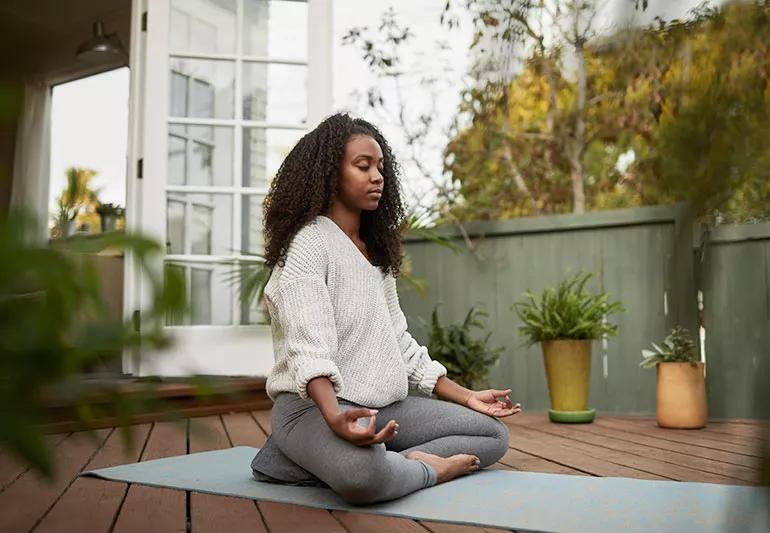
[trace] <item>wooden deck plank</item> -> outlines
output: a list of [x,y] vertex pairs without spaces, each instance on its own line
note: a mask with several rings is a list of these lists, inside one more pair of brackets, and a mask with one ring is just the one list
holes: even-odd
[[[761,445],[770,441],[770,436],[767,436],[765,430],[761,428],[748,427],[749,431],[733,431],[723,428],[715,427],[710,422],[706,427],[699,430],[700,433],[713,439],[725,442],[732,442],[740,444],[744,443],[752,445]],[[673,430],[676,431],[687,431],[685,430]]]
[[271,410],[259,410],[251,412],[255,420],[265,433],[265,434],[270,435],[272,432],[272,424],[271,420],[272,412]]
[[[765,439],[770,438],[770,421],[757,420],[753,421],[742,419],[708,419],[705,427],[694,430],[681,430],[679,431],[701,433],[718,432],[723,434],[735,436],[752,436]],[[657,427],[657,422],[654,415],[645,416],[639,415],[632,415],[615,414],[607,416],[614,420],[632,422],[643,422],[646,424],[652,424]]]
[[259,503],[259,508],[270,532],[275,533],[291,532],[304,533],[315,533],[321,531],[333,533],[342,533],[346,531],[329,510],[296,505],[263,501]]
[[770,426],[766,425],[758,425],[720,421],[716,421],[708,420],[707,428],[713,431],[718,431],[729,434],[741,435],[758,437],[764,440],[770,440]]
[[[530,472],[553,473],[575,475],[587,475],[586,473],[527,453],[521,451],[510,447],[500,462],[510,467],[515,470]],[[510,440],[514,440],[513,435]]]
[[587,430],[599,437],[606,436],[643,445],[652,449],[660,449],[678,452],[696,457],[705,458],[729,464],[736,465],[756,470],[760,468],[761,462],[760,458],[718,450],[685,444],[678,442],[649,436],[645,434],[630,432],[593,423]]
[[520,424],[505,421],[505,423],[516,430],[511,434],[510,447],[518,450],[567,467],[579,470],[594,476],[617,476],[641,479],[666,479],[661,476],[645,471],[609,461],[606,454],[600,453],[589,454],[574,449],[569,441],[555,437],[543,437],[541,433],[525,428]]
[[370,514],[336,510],[331,512],[340,522],[348,532],[353,533],[424,533],[425,529],[416,521],[412,520],[388,516]]
[[34,471],[28,470],[5,490],[0,495],[0,507],[3,511],[0,515],[0,532],[30,531],[36,525],[50,507],[54,504],[103,444],[111,430],[102,429],[92,432],[77,432],[67,437],[60,445],[53,449],[54,479],[50,482]]
[[491,528],[482,528],[464,525],[430,521],[420,521],[421,525],[433,533],[496,533],[509,533],[510,530]]
[[[49,533],[68,533],[74,531],[105,532],[109,531],[124,499],[128,488],[125,483],[111,482],[93,478],[78,477],[44,517],[35,531]],[[123,442],[120,428],[115,428],[107,439],[104,445],[83,470],[89,470],[109,467],[138,461],[149,434],[150,424],[132,426],[131,448],[127,449]]]
[[[19,457],[17,457],[4,450],[0,449],[0,494],[9,486],[23,475],[29,468],[26,463]],[[44,435],[44,441],[50,452],[64,440],[69,436],[69,433]]]
[[[731,418],[710,418],[708,421],[708,425],[720,425],[724,424],[729,425],[738,425],[746,427],[750,427],[763,428],[770,431],[770,419],[753,419]],[[644,419],[654,419],[654,416],[649,416],[634,414],[611,414],[612,418],[627,420]]]
[[[268,532],[254,500],[193,492],[190,495],[190,518],[192,530],[196,532],[206,531],[219,532],[223,530],[228,532],[251,531]],[[223,423],[219,416],[206,417],[190,419],[189,436],[189,453],[197,453],[205,451],[224,449],[231,447]],[[244,464],[244,472],[248,471],[250,465]]]
[[[743,423],[735,424],[730,424],[708,421],[706,426],[697,430],[662,428],[668,431],[685,434],[690,434],[694,433],[710,440],[754,446],[762,444],[770,439],[770,435],[765,427]],[[657,427],[657,421],[652,417],[612,417],[615,419],[645,425],[651,424]]]
[[252,416],[247,412],[240,412],[236,413],[222,414],[222,421],[228,436],[233,446],[250,446],[258,448],[264,446],[267,436],[258,425]]
[[755,483],[757,479],[757,472],[751,469],[671,451],[656,449],[652,454],[649,447],[605,435],[592,434],[590,427],[574,425],[558,425],[550,423],[544,415],[543,420],[522,422],[526,427],[546,434],[598,458],[606,457],[609,461],[626,465],[667,478],[679,481],[695,481],[732,484]]
[[[117,518],[113,531],[120,533],[131,533],[140,532],[144,533],[186,531],[187,516],[185,492],[173,489],[150,487],[131,483]],[[146,446],[140,461],[145,461],[167,457],[187,454],[186,420],[181,422],[157,422],[152,425]]]
[[508,531],[494,528],[486,528],[432,521],[418,521],[386,516],[342,511],[333,511],[332,513],[342,523],[346,530],[352,533],[423,533],[427,530],[436,533],[502,533]]
[[661,428],[652,420],[641,420],[635,421],[606,417],[597,417],[594,424],[647,435],[685,444],[719,450],[756,457],[761,457],[761,452],[759,448],[752,446],[721,442],[699,434],[697,430],[673,430]]

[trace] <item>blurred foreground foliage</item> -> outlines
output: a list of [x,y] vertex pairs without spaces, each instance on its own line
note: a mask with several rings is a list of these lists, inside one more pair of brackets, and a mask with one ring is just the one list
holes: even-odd
[[[46,406],[53,400],[60,405],[73,405],[77,421],[85,423],[103,417],[116,417],[121,428],[124,445],[130,447],[131,428],[128,424],[132,414],[148,408],[164,410],[165,403],[155,392],[157,387],[151,381],[128,396],[114,384],[96,388],[85,377],[85,370],[114,359],[120,360],[125,349],[141,350],[166,348],[171,342],[163,330],[166,313],[185,313],[188,307],[185,298],[184,280],[173,271],[159,273],[152,263],[162,251],[159,244],[142,236],[111,232],[98,237],[73,238],[54,247],[35,239],[42,234],[35,219],[28,212],[16,210],[0,220],[0,374],[0,446],[50,479],[53,475],[54,467],[40,424],[48,422]],[[99,278],[92,254],[108,249],[132,254],[151,289],[152,305],[142,313],[140,332],[131,321],[111,317],[108,306],[101,294]],[[197,393],[204,394],[211,388],[206,377],[195,376],[191,379]]]

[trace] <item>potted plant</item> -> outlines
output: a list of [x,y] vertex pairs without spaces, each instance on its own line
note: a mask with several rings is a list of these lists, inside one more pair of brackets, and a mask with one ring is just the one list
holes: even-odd
[[57,200],[57,204],[58,210],[54,219],[54,226],[57,230],[54,235],[59,238],[65,238],[69,237],[75,233],[75,219],[78,213],[78,211],[72,206],[67,204],[61,196]]
[[526,338],[526,344],[531,345],[540,342],[543,353],[551,405],[549,417],[552,422],[573,423],[592,423],[596,410],[588,408],[589,383],[592,341],[605,335],[612,336],[617,333],[617,326],[606,321],[608,315],[625,310],[619,302],[610,302],[606,292],[593,293],[585,289],[585,283],[596,274],[580,272],[561,281],[556,287],[545,288],[538,300],[530,291],[524,293],[527,300],[515,303],[513,307],[523,323],[518,328]]
[[656,418],[659,426],[666,428],[689,429],[703,428],[706,424],[707,412],[705,385],[704,363],[699,360],[695,343],[687,330],[677,325],[663,341],[662,347],[652,342],[653,350],[642,350],[643,361],[639,365],[644,368],[656,367]]
[[100,217],[101,227],[101,232],[114,231],[116,228],[116,223],[118,219],[124,215],[124,208],[120,206],[109,203],[99,203],[95,210]]
[[66,184],[57,199],[58,210],[55,220],[57,228],[56,232],[61,239],[74,235],[77,224],[76,220],[79,215],[98,204],[98,196],[101,189],[94,189],[91,185],[91,181],[97,173],[93,170],[80,167],[69,167],[66,171]]
[[491,332],[481,339],[475,339],[471,337],[471,329],[475,327],[483,332],[484,326],[479,317],[487,317],[488,313],[471,306],[461,325],[452,324],[442,325],[438,320],[437,307],[433,309],[432,316],[430,338],[427,348],[431,357],[447,367],[447,376],[461,385],[472,389],[477,386],[488,387],[487,378],[490,366],[498,360],[502,347],[491,348],[488,344]]

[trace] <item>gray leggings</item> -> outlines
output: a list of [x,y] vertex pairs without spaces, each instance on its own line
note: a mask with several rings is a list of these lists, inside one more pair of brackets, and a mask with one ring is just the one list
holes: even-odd
[[[392,418],[399,424],[399,433],[388,442],[365,446],[358,446],[336,435],[327,424],[315,403],[304,401],[296,393],[282,392],[276,396],[272,411],[272,435],[278,448],[292,461],[316,476],[349,503],[362,504],[395,499],[410,493],[437,484],[437,474],[435,469],[423,461],[405,458],[408,453],[417,450],[445,457],[461,453],[477,455],[480,460],[480,469],[492,465],[507,452],[509,441],[509,434],[506,426],[498,419],[452,402],[421,396],[411,396],[378,409],[376,416],[376,431],[380,431]],[[342,399],[338,399],[341,410],[364,406]],[[369,425],[369,416],[358,420],[361,426]]]

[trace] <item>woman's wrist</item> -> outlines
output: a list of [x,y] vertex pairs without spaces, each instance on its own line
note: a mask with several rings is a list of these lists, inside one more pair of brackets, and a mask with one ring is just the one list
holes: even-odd
[[437,381],[436,385],[434,388],[434,393],[441,398],[449,400],[464,406],[467,406],[467,402],[473,394],[473,391],[462,386],[445,376],[441,376]]
[[468,390],[468,394],[465,397],[462,402],[462,406],[463,405],[467,407],[469,399],[472,397],[473,393],[473,391],[472,390]]
[[341,411],[332,382],[327,376],[319,376],[310,380],[307,384],[308,396],[313,400],[327,424],[331,423],[339,414]]

